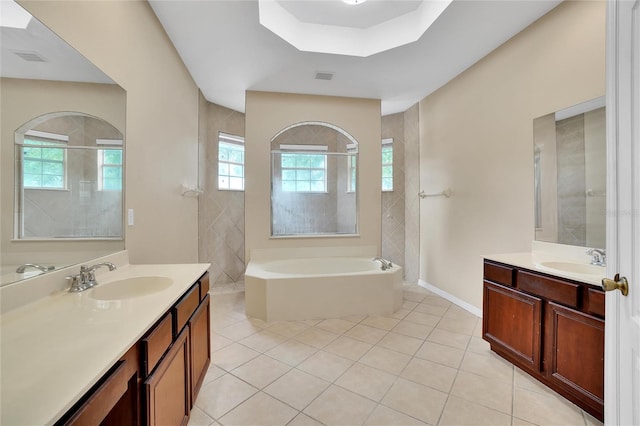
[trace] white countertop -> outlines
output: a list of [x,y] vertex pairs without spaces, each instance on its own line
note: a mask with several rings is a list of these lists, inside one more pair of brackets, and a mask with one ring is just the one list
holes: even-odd
[[0,317],[0,375],[1,404],[0,425],[41,425],[54,423],[98,381],[118,360],[180,297],[208,268],[209,264],[181,264],[177,265],[127,265],[100,275],[96,289],[113,281],[140,276],[163,276],[173,280],[172,285],[161,291],[143,296],[124,300],[102,301],[91,298],[92,289],[79,293],[59,292],[10,311]]
[[543,253],[533,252],[523,252],[519,253],[512,253],[485,255],[485,259],[519,267],[534,271],[565,278],[581,282],[600,287],[601,281],[606,275],[606,267],[593,267],[601,272],[594,274],[587,274],[565,271],[558,269],[546,267],[543,263],[557,262],[562,263],[582,263],[575,260]]

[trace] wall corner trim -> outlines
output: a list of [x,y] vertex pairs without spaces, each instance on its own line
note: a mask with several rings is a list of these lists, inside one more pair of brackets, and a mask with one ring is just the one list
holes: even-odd
[[421,279],[418,280],[418,285],[440,296],[471,313],[480,318],[482,318],[482,310],[469,303],[464,301]]

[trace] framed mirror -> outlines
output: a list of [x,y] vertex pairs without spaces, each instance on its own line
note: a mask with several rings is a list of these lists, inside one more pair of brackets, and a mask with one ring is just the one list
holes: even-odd
[[358,234],[357,209],[358,142],[343,130],[330,124],[317,122],[306,122],[291,126],[278,133],[271,141],[271,213],[272,237],[354,235]]
[[[32,263],[55,269],[86,261],[124,249],[123,215],[122,211],[124,184],[122,177],[109,181],[104,175],[123,174],[125,155],[126,92],[98,68],[15,2],[8,0],[0,2],[0,44],[1,156],[0,286],[42,273],[39,269],[27,268],[23,273],[16,272],[18,266]],[[107,206],[106,201],[99,198],[117,198],[116,202]],[[102,176],[97,174],[97,168],[102,168]]]
[[534,119],[534,158],[535,240],[577,246],[604,248],[606,232],[605,222],[606,208],[606,162],[605,101],[604,96]]

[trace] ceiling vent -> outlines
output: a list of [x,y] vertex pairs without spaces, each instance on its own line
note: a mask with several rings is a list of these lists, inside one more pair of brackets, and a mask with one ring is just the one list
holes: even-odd
[[26,61],[31,62],[47,62],[47,59],[42,56],[38,53],[33,51],[12,51],[12,54],[13,53],[21,58]]
[[324,80],[328,81],[333,79],[334,75],[334,73],[332,72],[327,72],[317,71],[315,75],[315,79],[318,80]]

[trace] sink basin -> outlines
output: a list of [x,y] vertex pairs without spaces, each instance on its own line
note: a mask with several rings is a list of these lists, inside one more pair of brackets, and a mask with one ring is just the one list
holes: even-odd
[[595,265],[570,262],[541,262],[541,266],[552,269],[564,272],[584,274],[590,275],[594,275],[605,276],[605,267]]
[[147,276],[145,277],[135,277],[111,282],[103,284],[99,284],[91,290],[90,297],[99,300],[120,300],[141,297],[161,291],[171,286],[173,282],[169,277]]

